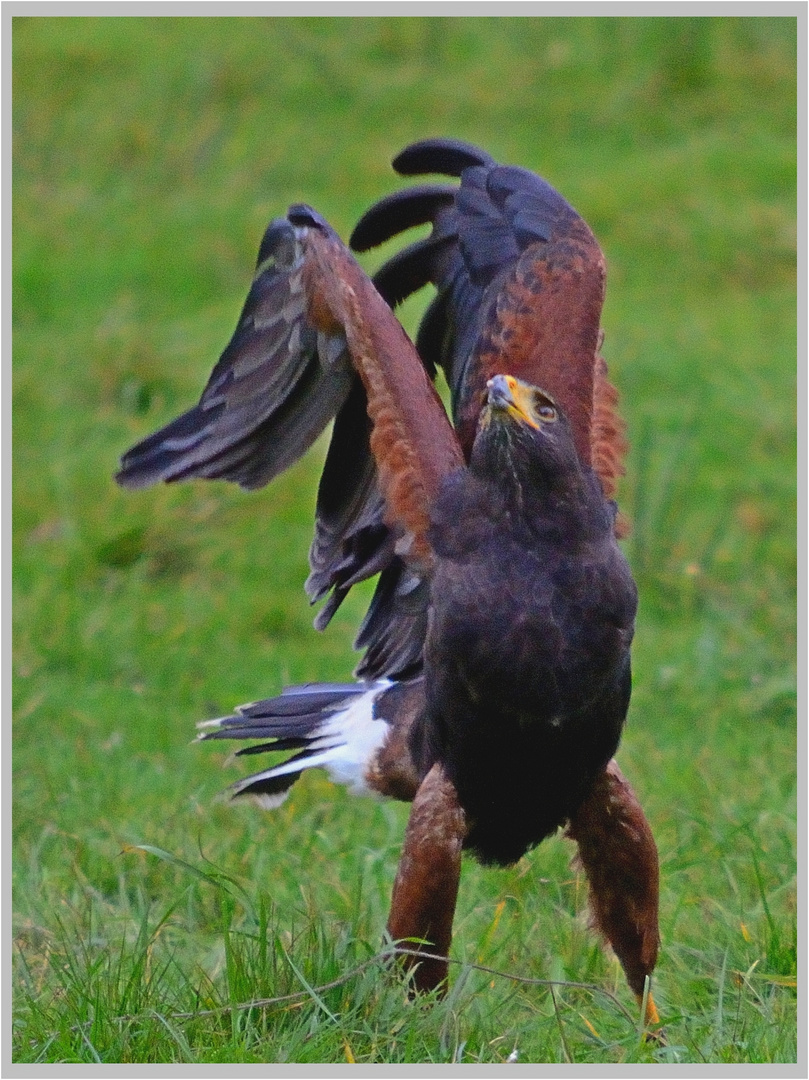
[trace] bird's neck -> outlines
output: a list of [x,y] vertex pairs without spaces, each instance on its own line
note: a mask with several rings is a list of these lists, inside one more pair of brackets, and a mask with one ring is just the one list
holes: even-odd
[[558,534],[572,542],[611,529],[614,516],[611,506],[604,497],[599,481],[591,469],[582,467],[576,458],[562,462],[545,460],[535,457],[525,461],[496,446],[490,448],[484,460],[476,460],[473,453],[470,470],[491,492],[491,514],[525,526],[534,532]]

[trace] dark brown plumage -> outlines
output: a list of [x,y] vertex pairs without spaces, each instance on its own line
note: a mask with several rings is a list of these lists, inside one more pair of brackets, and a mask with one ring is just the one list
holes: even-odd
[[440,759],[470,821],[466,845],[486,862],[509,863],[567,821],[616,750],[630,697],[629,649],[634,629],[637,590],[614,537],[614,514],[593,471],[578,460],[571,425],[549,396],[510,377],[496,376],[489,381],[488,404],[480,419],[468,469],[449,475],[434,506],[430,537],[436,557],[431,583],[430,619],[424,658],[426,708],[411,740],[422,772]]
[[[310,207],[294,207],[266,230],[252,287],[237,328],[196,407],[124,455],[117,480],[128,487],[200,476],[229,478],[248,488],[263,485],[305,451],[333,416],[337,416],[321,483],[307,592],[313,600],[327,598],[317,623],[324,626],[352,584],[379,573],[378,587],[358,638],[361,683],[295,688],[203,726],[203,738],[253,739],[239,754],[295,749],[294,757],[238,782],[232,791],[275,806],[304,769],[322,764],[336,779],[413,803],[388,922],[392,936],[426,941],[428,950],[447,955],[464,846],[486,862],[510,863],[562,825],[576,842],[591,888],[594,923],[612,943],[638,996],[654,967],[657,949],[657,854],[638,802],[613,761],[630,697],[630,650],[636,602],[634,582],[615,540],[616,508],[610,500],[622,467],[623,430],[599,348],[604,259],[586,223],[546,182],[526,170],[498,165],[478,148],[445,139],[409,146],[394,163],[406,176],[431,171],[460,176],[460,186],[421,185],[381,200],[357,225],[351,243],[362,251],[416,224],[432,222],[432,235],[407,247],[382,267],[372,284],[328,225]],[[388,307],[430,281],[437,289],[413,347]],[[446,961],[424,960],[414,973],[417,987],[432,988],[446,979]],[[453,430],[430,380],[436,366],[442,366],[452,393]],[[646,1020],[657,1020],[651,996]]]

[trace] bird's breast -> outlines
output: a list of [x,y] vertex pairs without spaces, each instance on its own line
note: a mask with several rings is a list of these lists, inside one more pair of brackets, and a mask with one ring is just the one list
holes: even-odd
[[600,576],[585,563],[560,552],[528,552],[502,539],[495,558],[490,551],[462,563],[442,562],[437,568],[432,588],[433,599],[425,658],[431,682],[453,682],[453,699],[520,717],[519,726],[532,722],[547,723],[552,730],[560,730],[568,713],[579,711],[588,689],[595,692],[606,678],[608,682],[627,651],[627,635],[614,623],[602,591]]

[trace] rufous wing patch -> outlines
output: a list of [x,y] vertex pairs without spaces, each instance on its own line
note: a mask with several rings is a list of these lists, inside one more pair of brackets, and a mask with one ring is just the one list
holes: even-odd
[[309,304],[309,317],[318,328],[330,332],[338,325],[346,336],[352,361],[365,386],[372,425],[371,446],[378,468],[381,489],[386,501],[388,523],[413,538],[409,548],[402,551],[406,558],[423,568],[431,565],[432,555],[426,535],[429,524],[429,510],[444,476],[464,463],[459,443],[436,391],[412,343],[381,296],[348,251],[336,237],[312,229],[307,236],[304,278]]
[[618,393],[608,379],[606,364],[598,352],[601,337],[600,319],[605,287],[605,263],[599,247],[587,226],[582,221],[570,234],[547,243],[529,246],[503,283],[485,319],[479,343],[469,363],[457,408],[459,438],[466,454],[470,453],[486,381],[496,374],[508,374],[544,390],[560,405],[571,425],[579,458],[597,471],[607,498],[614,495],[626,451],[625,427],[617,409]]
[[512,375],[547,392],[562,408],[570,422],[579,456],[588,465],[592,460],[593,393],[595,361],[598,346],[600,314],[604,295],[605,268],[602,254],[586,225],[580,223],[581,228],[555,241],[528,246],[502,285],[485,319],[480,341],[468,367],[458,417],[460,439],[467,453],[471,447],[483,390],[489,377],[499,373]]
[[618,411],[618,392],[609,380],[606,362],[597,354],[594,372],[592,436],[592,465],[599,476],[606,496],[613,497],[619,477],[624,474],[624,463],[627,447],[625,424]]

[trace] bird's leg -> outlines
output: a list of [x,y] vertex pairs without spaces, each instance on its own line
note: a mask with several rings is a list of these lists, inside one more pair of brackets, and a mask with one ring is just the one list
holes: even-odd
[[[578,845],[578,855],[590,885],[590,904],[594,925],[610,943],[623,968],[630,986],[639,1002],[643,1001],[646,976],[651,976],[657,957],[659,942],[658,916],[659,876],[657,848],[650,828],[634,793],[613,759],[597,780],[587,798],[570,821],[567,833]],[[653,1026],[660,1023],[652,992],[648,993],[644,1022]]]
[[435,763],[422,782],[413,801],[394,887],[388,930],[393,940],[408,945],[408,939],[416,939],[411,948],[440,955],[441,959],[421,959],[412,955],[402,958],[408,967],[415,966],[414,985],[417,991],[429,991],[446,984],[453,921],[460,876],[462,846],[466,831],[465,815],[459,804],[455,788],[446,776],[440,763]]

